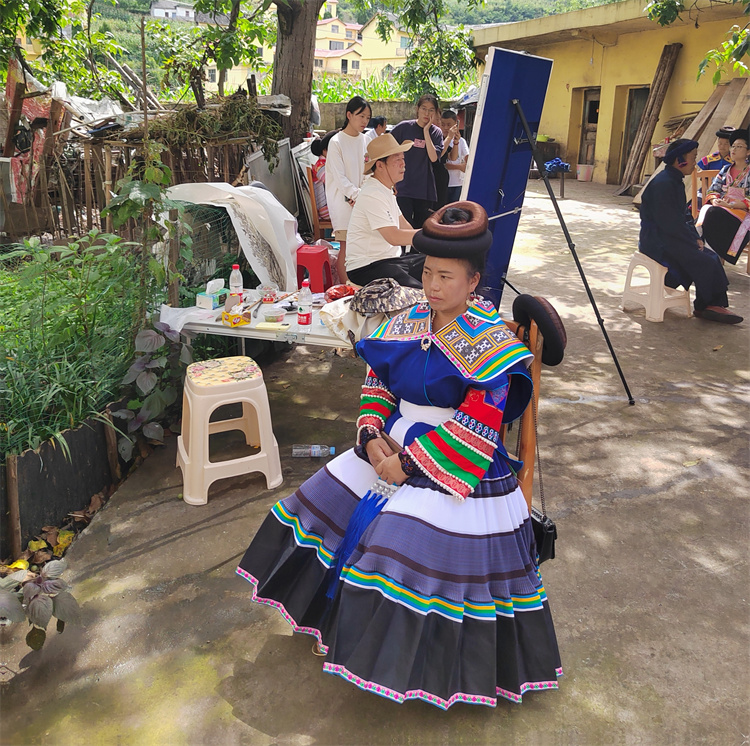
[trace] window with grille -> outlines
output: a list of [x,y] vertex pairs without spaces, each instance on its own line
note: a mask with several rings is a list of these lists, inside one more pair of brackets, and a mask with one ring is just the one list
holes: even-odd
[[208,82],[211,83],[215,83],[216,81],[216,72],[217,72],[215,68],[209,68],[208,73]]
[[358,60],[352,60],[351,62],[351,66],[352,70],[358,70],[360,67],[360,61]]
[[344,42],[342,41],[329,41],[329,50],[343,50],[344,48]]
[[339,33],[339,26],[337,25],[332,25],[331,28],[331,32],[334,33]]
[[314,67],[317,68],[322,68],[323,66],[323,60],[321,59],[314,59]]

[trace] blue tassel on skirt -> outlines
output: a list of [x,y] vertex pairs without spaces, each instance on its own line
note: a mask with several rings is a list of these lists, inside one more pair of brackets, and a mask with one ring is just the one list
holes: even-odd
[[382,510],[388,500],[398,489],[399,485],[389,484],[382,479],[378,479],[359,502],[353,512],[346,529],[345,534],[334,556],[334,561],[331,567],[329,583],[326,595],[329,599],[334,599],[340,576],[346,562],[354,551],[366,529]]

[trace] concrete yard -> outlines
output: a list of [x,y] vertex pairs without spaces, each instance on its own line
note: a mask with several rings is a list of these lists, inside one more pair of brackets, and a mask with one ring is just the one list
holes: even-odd
[[[312,637],[294,636],[277,611],[250,603],[250,586],[233,571],[272,503],[289,493],[321,465],[316,461],[290,458],[292,443],[325,443],[343,450],[352,444],[364,363],[349,354],[299,346],[263,364],[285,477],[282,487],[269,492],[260,474],[215,483],[206,506],[190,507],[182,501],[173,438],[126,480],[67,553],[68,578],[83,609],[83,626],[50,636],[42,652],[27,652],[24,627],[3,630],[2,744],[88,745],[269,744],[748,744],[750,740],[750,660],[748,560],[748,405],[750,401],[750,281],[744,255],[737,267],[728,266],[731,306],[747,319],[735,328],[669,313],[662,324],[647,322],[642,308],[625,314],[619,307],[626,268],[637,243],[639,221],[629,198],[612,197],[614,187],[571,181],[561,205],[606,326],[637,404],[629,405],[542,183],[530,182],[508,279],[521,291],[548,297],[565,321],[569,341],[564,364],[543,371],[540,410],[540,444],[548,509],[559,527],[558,557],[542,566],[565,671],[558,691],[527,694],[521,706],[501,700],[496,710],[459,704],[444,712],[420,701],[397,705],[323,673],[321,659],[311,655]],[[500,311],[509,315],[513,293],[506,289]],[[233,434],[225,434],[225,448],[234,448]]]

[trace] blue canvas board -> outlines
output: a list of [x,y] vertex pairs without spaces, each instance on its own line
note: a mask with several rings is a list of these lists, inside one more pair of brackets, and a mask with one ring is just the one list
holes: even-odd
[[471,140],[470,151],[461,199],[477,202],[486,209],[494,238],[487,259],[487,265],[482,281],[484,295],[499,305],[503,287],[502,278],[506,277],[519,220],[532,158],[532,150],[513,101],[519,101],[534,137],[537,133],[552,67],[552,60],[523,53],[491,47],[488,52]]

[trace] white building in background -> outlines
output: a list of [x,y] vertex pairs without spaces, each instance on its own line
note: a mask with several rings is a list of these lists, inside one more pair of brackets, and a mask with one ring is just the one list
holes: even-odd
[[191,3],[179,2],[175,0],[154,0],[150,6],[150,16],[157,18],[165,18],[192,21],[196,20],[196,14]]

